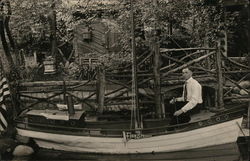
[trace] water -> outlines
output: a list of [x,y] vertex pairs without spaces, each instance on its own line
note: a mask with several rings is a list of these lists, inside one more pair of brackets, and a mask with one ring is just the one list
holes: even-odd
[[[238,144],[236,143],[229,144],[211,147],[209,148],[204,148],[192,150],[177,152],[166,153],[152,154],[147,154],[125,155],[108,155],[86,154],[82,154],[69,152],[53,151],[44,149],[40,149],[38,153],[32,157],[27,160],[32,161],[48,161],[46,160],[55,161],[76,161],[74,160],[81,161],[249,161],[249,156],[248,151],[249,145],[245,142],[244,138],[238,139]],[[14,159],[11,161],[18,161],[18,159]]]
[[123,155],[107,155],[79,153],[66,152],[51,150],[43,149],[39,149],[33,156],[25,157],[21,157],[23,158],[18,157],[12,158],[11,155],[5,156],[4,158],[0,158],[0,161],[77,161],[135,161],[249,161],[250,137],[240,137],[237,142],[238,143],[234,143],[223,145],[215,146],[207,148],[203,148],[177,152],[150,154]]

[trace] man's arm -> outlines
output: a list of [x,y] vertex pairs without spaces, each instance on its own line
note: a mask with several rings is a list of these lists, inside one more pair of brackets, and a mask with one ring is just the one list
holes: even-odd
[[200,96],[199,95],[201,94],[200,89],[201,91],[201,87],[199,85],[193,84],[195,85],[192,85],[191,89],[190,93],[191,91],[191,97],[188,103],[179,110],[174,113],[174,116],[179,116],[180,114],[185,113],[193,108],[197,105],[199,101],[198,100]]
[[183,113],[185,113],[195,107],[198,103],[199,102],[195,100],[197,99],[190,98],[192,99],[183,107],[179,110],[174,113],[174,116],[178,116]]
[[[184,90],[181,97],[174,98],[170,100],[170,104],[174,104],[176,102],[184,102]],[[183,86],[183,88],[184,88],[184,87]]]
[[194,108],[198,103],[198,101],[194,99],[191,99],[185,106],[180,109],[185,113],[190,110]]
[[173,98],[170,100],[170,104],[174,104],[176,102],[183,102],[184,101],[184,97],[182,96],[183,97]]
[[183,96],[181,97],[176,98],[176,101],[179,102],[184,102],[184,97]]

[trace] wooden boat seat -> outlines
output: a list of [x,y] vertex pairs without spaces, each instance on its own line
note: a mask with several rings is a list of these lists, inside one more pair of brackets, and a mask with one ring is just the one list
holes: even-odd
[[28,111],[27,114],[29,116],[42,116],[48,119],[61,120],[69,120],[71,119],[78,120],[80,119],[82,115],[85,111],[75,111],[75,114],[71,115],[69,115],[67,111],[51,110],[30,110],[32,111]]
[[216,113],[209,112],[208,110],[201,110],[199,113],[195,114],[194,113],[191,117],[190,123],[195,122],[202,120],[208,119],[216,114]]

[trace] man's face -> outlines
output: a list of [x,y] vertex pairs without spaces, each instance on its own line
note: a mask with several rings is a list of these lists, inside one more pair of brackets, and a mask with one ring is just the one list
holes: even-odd
[[184,69],[183,68],[182,73],[184,80],[188,80],[192,75],[192,72],[188,69]]

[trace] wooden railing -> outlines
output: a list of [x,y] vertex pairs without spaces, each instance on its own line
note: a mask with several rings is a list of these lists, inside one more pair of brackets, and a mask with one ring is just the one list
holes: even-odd
[[[179,88],[182,88],[181,69],[188,67],[192,69],[194,73],[194,77],[205,87],[205,90],[212,91],[213,98],[207,98],[214,103],[208,103],[209,105],[214,104],[213,106],[220,107],[224,107],[224,100],[234,100],[249,99],[249,89],[246,88],[240,85],[241,82],[246,80],[249,76],[250,68],[247,64],[243,64],[223,55],[220,51],[215,48],[186,48],[182,49],[161,49],[161,61],[162,63],[160,67],[161,92],[159,97],[166,96],[166,98],[162,98],[162,100],[171,98],[173,93],[172,92]],[[130,109],[131,91],[131,71],[127,70],[122,72],[106,72],[103,67],[98,67],[97,76],[92,80],[81,81],[33,82],[20,83],[17,91],[22,108],[56,108],[56,103],[65,103],[65,95],[73,97],[76,104],[80,104],[87,108],[97,110],[102,113],[106,109],[115,109],[111,107]],[[139,69],[138,74],[139,100],[140,106],[153,106],[155,97],[153,66],[145,67],[149,63],[143,63],[146,61],[152,60],[153,56],[152,52],[148,52],[139,56],[138,66],[144,65],[144,67],[140,69],[148,69],[143,71]],[[246,95],[234,95],[234,88],[244,91]],[[208,94],[204,97],[210,97]]]

